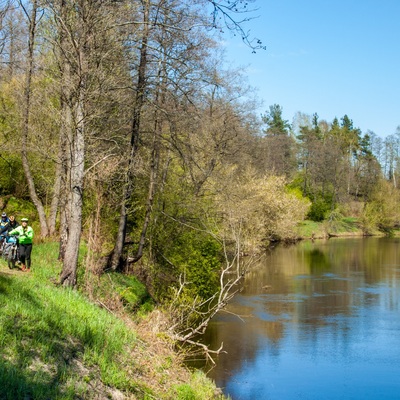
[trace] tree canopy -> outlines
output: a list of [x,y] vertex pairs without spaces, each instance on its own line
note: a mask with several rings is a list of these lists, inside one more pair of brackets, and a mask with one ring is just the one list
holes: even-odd
[[[109,1],[74,1],[66,0],[42,2],[33,1],[3,1],[0,7],[0,137],[2,145],[0,191],[2,196],[30,199],[36,210],[33,216],[42,238],[50,236],[60,241],[60,259],[64,262],[59,282],[69,287],[77,284],[78,258],[82,239],[89,243],[85,269],[97,275],[108,269],[139,274],[155,297],[168,296],[168,286],[179,287],[180,277],[186,276],[188,292],[206,297],[218,288],[218,273],[224,257],[258,251],[274,240],[295,240],[295,224],[306,217],[319,221],[329,218],[330,213],[353,202],[363,203],[366,218],[376,209],[394,210],[392,206],[384,207],[379,193],[388,181],[396,191],[399,171],[399,132],[383,140],[371,132],[360,132],[348,115],[329,121],[320,120],[317,115],[296,115],[291,125],[284,117],[283,106],[274,103],[262,117],[255,115],[252,93],[245,83],[245,72],[224,68],[219,41],[223,30],[231,32],[248,45],[250,52],[264,48],[263,44],[246,33],[244,24],[250,21],[247,2],[218,0],[184,1],[167,0]],[[396,224],[397,214],[388,211],[388,218],[380,218],[379,226]]]

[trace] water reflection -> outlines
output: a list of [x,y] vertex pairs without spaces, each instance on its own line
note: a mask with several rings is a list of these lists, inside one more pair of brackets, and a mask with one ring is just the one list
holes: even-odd
[[208,374],[234,399],[271,399],[275,400],[298,399],[400,399],[400,384],[398,378],[400,371],[400,324],[399,305],[400,277],[399,240],[383,238],[355,239],[304,242],[290,247],[278,247],[265,256],[261,263],[253,266],[246,277],[242,293],[236,297],[228,309],[229,314],[220,314],[210,326],[204,340],[216,349],[222,341],[227,352],[218,358],[216,367]]

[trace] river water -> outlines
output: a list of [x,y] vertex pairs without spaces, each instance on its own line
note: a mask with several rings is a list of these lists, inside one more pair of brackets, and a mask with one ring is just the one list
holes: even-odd
[[307,241],[288,247],[278,246],[253,265],[246,276],[242,292],[235,297],[224,313],[220,313],[211,323],[203,340],[213,348],[218,348],[223,341],[225,353],[216,358],[216,365],[208,374],[224,392],[234,400],[390,400],[400,400],[400,238],[337,238],[324,241]]

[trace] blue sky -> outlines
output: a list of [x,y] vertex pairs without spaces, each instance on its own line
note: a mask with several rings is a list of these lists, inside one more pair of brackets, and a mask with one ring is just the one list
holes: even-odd
[[247,66],[247,74],[250,85],[258,89],[258,97],[264,101],[259,113],[264,112],[273,104],[279,104],[283,109],[283,117],[291,122],[297,111],[307,114],[318,113],[319,117],[330,122],[336,117],[341,118],[346,114],[353,120],[354,126],[360,128],[364,134],[369,129],[384,138],[395,132],[400,123],[400,0],[258,0],[252,5],[259,9],[250,15],[259,16],[245,25],[245,31],[250,30],[251,36],[259,37],[267,48],[254,54],[236,37],[229,37],[225,44],[227,61],[236,66]]

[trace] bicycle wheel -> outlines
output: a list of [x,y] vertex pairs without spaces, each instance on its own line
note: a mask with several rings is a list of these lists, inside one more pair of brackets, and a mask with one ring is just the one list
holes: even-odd
[[15,248],[11,248],[8,254],[7,262],[8,264],[9,269],[11,269],[15,268],[16,258],[16,250]]

